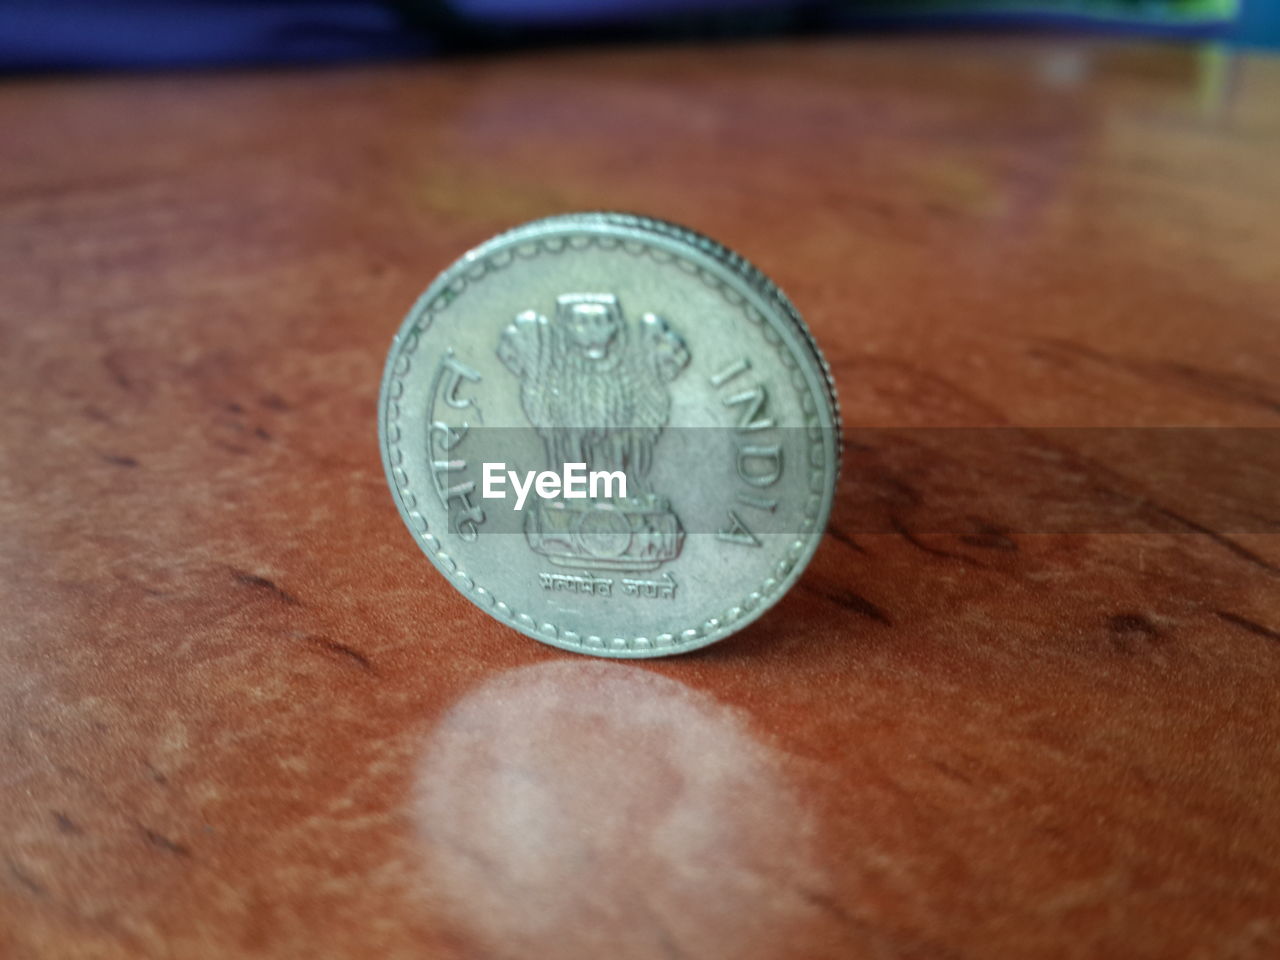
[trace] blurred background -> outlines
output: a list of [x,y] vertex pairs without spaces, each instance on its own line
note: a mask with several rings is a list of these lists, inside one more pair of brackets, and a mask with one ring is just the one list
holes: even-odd
[[9,0],[0,4],[0,69],[5,72],[192,67],[251,64],[291,64],[440,56],[574,43],[648,40],[705,42],[722,38],[868,31],[955,30],[1080,30],[1131,37],[1219,41],[1252,49],[1280,47],[1280,4],[1272,0],[833,0],[819,3],[788,0],[99,0]]

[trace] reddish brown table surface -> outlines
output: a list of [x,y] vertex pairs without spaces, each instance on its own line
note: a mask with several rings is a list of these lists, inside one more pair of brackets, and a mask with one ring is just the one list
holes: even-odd
[[[848,426],[1065,427],[1277,427],[1280,412],[1280,65],[1189,50],[1070,42],[822,42],[555,53],[380,69],[9,81],[0,90],[0,531],[0,953],[9,958],[707,958],[1280,957],[1280,550],[1273,515],[1235,533],[1212,529],[1187,491],[1085,459],[1092,481],[1134,485],[1165,526],[1068,532],[920,529],[912,519],[932,501],[963,507],[964,476],[877,461],[874,449],[851,447],[835,523],[800,585],[743,635],[688,657],[621,664],[561,653],[499,626],[448,588],[402,528],[382,477],[373,422],[382,361],[404,310],[440,268],[491,232],[538,215],[588,207],[636,210],[701,228],[758,261],[795,299],[833,363]],[[880,491],[892,526],[867,532],[855,489]]]

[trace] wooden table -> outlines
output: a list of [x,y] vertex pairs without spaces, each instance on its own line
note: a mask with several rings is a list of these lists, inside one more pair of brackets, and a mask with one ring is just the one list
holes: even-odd
[[[4,388],[0,438],[0,955],[27,958],[1031,958],[1280,957],[1280,555],[1275,512],[1221,530],[1186,471],[1161,478],[1077,449],[1059,428],[1274,427],[1280,422],[1280,65],[1182,49],[1059,42],[836,41],[598,51],[374,69],[8,81],[0,90],[0,338]],[[1114,528],[1008,529],[966,506],[992,483],[941,458],[852,441],[834,527],[798,588],[744,635],[684,658],[623,664],[564,654],[500,627],[446,586],[403,529],[384,482],[375,439],[375,398],[388,341],[416,293],[462,250],[502,228],[542,214],[589,208],[631,209],[691,224],[749,255],[793,295],[834,366],[851,439],[859,428],[1003,427],[1073,463],[1096,490],[1124,489],[1142,508]],[[1264,497],[1275,474],[1245,451],[1227,465]]]

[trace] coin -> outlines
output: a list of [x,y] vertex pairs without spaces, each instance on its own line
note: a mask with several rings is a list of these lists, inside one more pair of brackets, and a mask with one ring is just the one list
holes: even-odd
[[390,487],[401,516],[426,556],[459,592],[500,622],[549,645],[599,656],[633,658],[685,653],[724,638],[755,621],[795,583],[817,547],[830,514],[840,459],[839,413],[829,370],[804,322],[781,291],[745,259],[703,235],[668,222],[628,214],[593,212],[555,216],[515,227],[467,253],[436,279],[409,313],[391,345],[379,399],[379,440]]

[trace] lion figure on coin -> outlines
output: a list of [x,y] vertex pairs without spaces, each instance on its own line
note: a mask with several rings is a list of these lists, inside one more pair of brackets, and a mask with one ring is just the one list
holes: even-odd
[[525,521],[525,535],[532,549],[556,565],[638,571],[652,569],[677,557],[685,534],[667,498],[651,490],[646,479],[653,464],[654,447],[671,414],[669,384],[689,364],[689,352],[682,338],[659,316],[644,313],[637,325],[628,324],[615,295],[577,293],[558,296],[553,319],[529,310],[519,315],[501,333],[497,350],[499,358],[521,380],[521,407],[545,444],[549,465],[554,471],[569,463],[584,463],[588,471],[621,471],[627,479],[626,496],[537,501]]
[[553,319],[531,310],[521,313],[502,332],[497,352],[502,362],[521,380],[521,404],[526,415],[543,440],[550,466],[556,470],[566,463],[585,463],[588,470],[620,470],[641,489],[652,465],[655,444],[670,415],[669,383],[689,364],[689,353],[682,338],[659,316],[646,312],[635,326],[627,324],[616,296],[609,294],[568,294],[558,297]]

